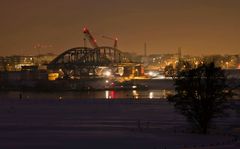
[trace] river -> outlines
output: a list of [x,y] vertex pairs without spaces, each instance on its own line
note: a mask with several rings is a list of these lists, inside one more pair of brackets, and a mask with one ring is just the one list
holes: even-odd
[[126,98],[139,99],[166,99],[168,95],[173,94],[175,90],[131,90],[125,91],[127,90],[121,91],[117,91],[103,90],[101,91],[92,91],[72,92],[16,92],[18,91],[14,92],[13,91],[9,92],[0,92],[0,98],[3,99],[14,99],[18,98],[27,99],[122,99]]
[[[116,90],[118,91],[112,90],[91,91],[78,91],[80,92],[75,91],[55,92],[35,92],[31,91],[27,92],[12,91],[6,92],[0,92],[0,99],[38,99],[54,99],[58,100],[77,99],[159,99],[163,100],[167,98],[168,95],[172,95],[175,94],[175,90],[159,89],[157,90]],[[239,89],[234,91],[233,99],[240,99],[240,91]]]

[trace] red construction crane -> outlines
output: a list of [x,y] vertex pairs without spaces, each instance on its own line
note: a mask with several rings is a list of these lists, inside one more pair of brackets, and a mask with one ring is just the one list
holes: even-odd
[[104,38],[109,39],[114,41],[114,46],[112,47],[117,48],[118,46],[118,38],[117,37],[115,38],[110,37],[106,36],[101,36]]
[[92,47],[97,48],[98,46],[96,40],[91,34],[89,30],[85,27],[83,28],[83,32],[85,36],[89,41],[92,46]]

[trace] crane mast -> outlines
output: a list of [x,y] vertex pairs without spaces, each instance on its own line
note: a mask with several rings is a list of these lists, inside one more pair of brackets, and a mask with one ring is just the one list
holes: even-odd
[[97,48],[98,46],[96,40],[91,34],[89,30],[85,27],[83,28],[83,32],[85,36],[89,41],[92,47]]
[[117,48],[118,48],[118,38],[117,37],[115,38],[110,37],[106,36],[101,36],[104,38],[109,39],[114,41],[114,46],[112,47]]

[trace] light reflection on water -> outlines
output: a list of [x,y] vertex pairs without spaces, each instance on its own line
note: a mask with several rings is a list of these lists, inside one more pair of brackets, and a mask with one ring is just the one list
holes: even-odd
[[[107,91],[96,91],[76,92],[0,92],[0,99],[19,99],[21,93],[22,99],[55,99],[59,100],[74,99],[107,99],[111,100],[116,99],[166,99],[168,95],[172,95],[175,94],[175,90],[137,90],[111,91],[105,90]],[[239,89],[234,91],[234,94],[233,99],[240,99],[240,91]]]
[[174,94],[174,90],[145,90],[137,91],[139,90],[119,91],[111,91],[105,90],[107,91],[99,91],[79,92],[31,92],[1,92],[0,95],[0,99],[5,99],[3,98],[10,99],[15,99],[19,98],[19,95],[22,94],[22,98],[25,99],[56,99],[60,100],[73,99],[95,99],[99,98],[104,99],[122,99],[126,98],[137,99],[147,99],[145,98],[152,99],[166,99],[169,94]]
[[105,91],[105,99],[112,99],[127,98],[140,99],[142,98],[147,99],[145,98],[152,99],[166,99],[168,95],[172,94],[175,92],[172,90],[157,90],[145,91],[141,91],[134,90],[130,91]]

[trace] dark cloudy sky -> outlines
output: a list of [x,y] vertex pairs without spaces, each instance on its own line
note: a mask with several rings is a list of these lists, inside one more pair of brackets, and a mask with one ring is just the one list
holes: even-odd
[[21,54],[38,54],[37,50],[33,48],[35,44],[52,45],[52,47],[39,49],[39,53],[45,53],[50,52],[59,53],[72,47],[83,46],[83,38],[82,29],[85,25],[90,29],[97,40],[99,45],[113,45],[112,40],[102,39],[101,35],[112,36],[117,36],[119,39],[119,49],[123,51],[130,51],[142,54],[145,40],[147,42],[149,53],[171,53],[176,52],[178,47],[182,47],[184,54],[202,55],[211,54],[240,54],[240,0],[0,0],[0,55]]

